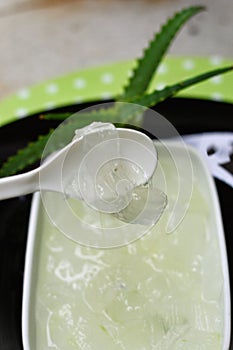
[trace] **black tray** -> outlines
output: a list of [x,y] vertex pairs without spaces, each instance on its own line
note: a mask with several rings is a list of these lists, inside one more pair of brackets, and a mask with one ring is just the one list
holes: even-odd
[[[13,199],[0,201],[0,297],[0,350],[22,350],[21,321],[22,289],[23,284],[24,262],[27,234],[28,223],[31,201],[31,195]],[[193,99],[172,98],[156,106],[156,110],[169,120],[176,128],[180,134],[186,134],[215,131],[233,131],[233,104]],[[45,121],[39,120],[38,115],[34,115],[17,121],[0,128],[0,163],[4,161],[7,157],[15,152],[18,148],[22,147],[31,140],[35,139],[38,133],[44,134],[52,127],[57,127],[57,122]],[[227,247],[231,284],[233,280],[233,240],[232,236],[233,218],[232,211],[233,193],[233,189],[217,180],[216,183],[221,207]],[[60,111],[75,112],[92,104],[83,104],[64,107],[59,109]],[[156,126],[150,125],[151,121],[146,119],[144,125],[152,131]],[[233,156],[232,162],[226,166],[233,171]],[[233,349],[233,343],[230,348]]]

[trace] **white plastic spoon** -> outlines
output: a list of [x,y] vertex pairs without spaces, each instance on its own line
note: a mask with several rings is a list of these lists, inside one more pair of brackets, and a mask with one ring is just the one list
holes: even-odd
[[[144,134],[138,131],[130,129],[117,128],[117,138],[115,138],[108,133],[105,139],[105,134],[101,134],[101,130],[108,130],[110,123],[93,123],[87,127],[79,130],[75,139],[62,149],[49,156],[41,166],[29,172],[0,179],[0,200],[19,196],[35,192],[40,190],[60,192],[67,196],[73,197],[79,199],[83,199],[96,209],[105,212],[116,212],[122,210],[129,202],[121,202],[111,207],[111,200],[104,198],[99,199],[95,183],[97,175],[102,166],[108,165],[108,162],[112,162],[115,156],[120,152],[120,157],[133,165],[133,169],[137,171],[134,164],[141,169],[143,176],[136,177],[133,184],[129,184],[135,187],[144,184],[151,178],[155,170],[157,163],[157,154],[152,140]],[[118,195],[126,194],[128,184],[130,181],[129,176],[118,180]],[[88,168],[88,177],[84,170]],[[129,173],[132,172],[132,166],[131,167]],[[120,147],[120,151],[115,148]]]

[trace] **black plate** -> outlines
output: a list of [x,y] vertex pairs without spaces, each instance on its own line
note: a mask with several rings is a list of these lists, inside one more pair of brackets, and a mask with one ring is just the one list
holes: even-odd
[[[26,245],[28,223],[31,201],[31,195],[8,200],[0,202],[0,290],[0,350],[22,350],[21,323],[22,287],[23,281],[25,249]],[[233,104],[191,99],[173,98],[156,106],[156,110],[168,119],[176,128],[180,134],[185,134],[214,131],[233,131]],[[56,127],[58,122],[44,121],[40,120],[36,114],[32,116],[12,123],[0,128],[0,163],[29,141],[35,139],[38,133],[45,133],[52,127]],[[233,217],[232,212],[233,192],[230,187],[216,180],[216,182],[221,207],[227,245],[231,284],[233,280],[233,241],[232,237]],[[68,106],[58,110],[62,111],[75,112],[90,105],[91,104]],[[145,119],[145,124],[153,132],[154,125],[150,125],[151,121]],[[227,165],[232,168],[232,163]]]

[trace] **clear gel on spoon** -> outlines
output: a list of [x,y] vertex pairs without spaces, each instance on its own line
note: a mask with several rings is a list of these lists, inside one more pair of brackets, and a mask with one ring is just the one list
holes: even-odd
[[166,195],[161,191],[155,188],[142,167],[130,159],[122,158],[121,141],[117,128],[111,123],[99,123],[95,122],[85,128],[76,130],[75,138],[83,138],[82,152],[86,155],[80,167],[78,174],[73,180],[71,186],[66,189],[66,193],[72,197],[75,197],[75,193],[79,196],[81,195],[87,205],[98,211],[105,213],[112,214],[118,219],[127,223],[146,225],[154,225],[161,215],[166,206],[167,200]]
[[[74,137],[81,141],[70,149],[63,162],[62,175],[62,184],[65,196],[61,194],[53,194],[49,193],[43,194],[43,200],[53,224],[69,238],[87,246],[102,248],[111,248],[126,245],[138,239],[151,229],[156,223],[163,212],[167,202],[166,195],[154,187],[150,181],[157,164],[157,153],[151,140],[143,134],[134,130],[117,128],[111,123],[95,122],[82,129],[77,129]],[[54,199],[58,210],[54,211]]]

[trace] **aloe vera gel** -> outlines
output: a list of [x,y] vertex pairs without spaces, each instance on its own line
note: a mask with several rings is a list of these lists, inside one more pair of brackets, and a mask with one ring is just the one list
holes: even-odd
[[[97,249],[85,247],[71,241],[53,227],[43,211],[41,218],[41,239],[35,299],[35,350],[47,349],[86,350],[114,349],[137,350],[188,350],[220,350],[222,344],[224,320],[223,294],[222,296],[223,280],[217,236],[211,232],[211,210],[199,186],[194,170],[194,184],[190,204],[184,218],[172,234],[166,234],[166,227],[171,208],[169,201],[173,195],[173,177],[169,176],[167,189],[168,205],[158,223],[145,235],[133,243],[113,249]],[[169,172],[169,163],[166,158],[160,158],[164,171]]]

